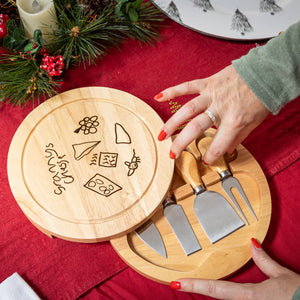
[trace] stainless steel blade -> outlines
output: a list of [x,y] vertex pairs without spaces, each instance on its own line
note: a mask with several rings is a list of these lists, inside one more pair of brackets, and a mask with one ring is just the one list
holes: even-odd
[[192,254],[202,249],[197,239],[185,213],[181,205],[176,204],[176,201],[171,204],[167,205],[164,209],[164,215],[168,221],[177,238],[181,245],[187,256]]
[[[222,184],[223,189],[234,204],[236,208],[244,219],[247,225],[249,225],[249,223],[241,209],[233,194],[231,189],[235,187],[240,194],[243,200],[246,204],[254,216],[257,221],[257,218],[238,180],[234,177],[233,177],[228,165],[224,157],[220,157],[214,164],[209,166],[212,170],[217,171],[221,178]],[[203,155],[207,151],[212,142],[213,138],[208,136],[201,139],[197,144],[199,150]]]
[[236,178],[232,176],[228,176],[222,180],[222,186],[224,190],[228,196],[235,204],[237,208],[247,223],[248,225],[248,222],[245,217],[233,194],[231,190],[232,188],[236,188],[243,200],[246,204],[249,209],[257,221],[257,218],[246,195],[245,194],[243,189],[240,183]]
[[187,183],[191,184],[195,194],[197,195],[194,201],[194,210],[201,225],[212,243],[214,243],[242,227],[244,223],[232,206],[227,201],[222,195],[212,191],[207,191],[203,183],[200,175],[195,157],[190,153],[184,150],[180,156],[175,161],[176,170],[184,180]]
[[245,224],[233,208],[222,195],[212,191],[204,191],[196,196],[194,203],[194,210],[197,217],[200,223],[206,234],[212,243],[215,243],[221,239],[225,237],[244,226]]
[[135,231],[138,237],[146,244],[152,249],[159,254],[164,257],[167,258],[167,256],[165,246],[159,231],[158,230],[155,224],[151,221],[151,220],[137,229]]

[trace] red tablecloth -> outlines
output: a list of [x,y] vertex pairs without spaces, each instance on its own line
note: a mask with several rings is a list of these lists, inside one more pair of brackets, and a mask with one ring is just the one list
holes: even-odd
[[[119,258],[108,242],[93,244],[80,244],[57,239],[51,239],[39,231],[27,220],[14,199],[9,187],[6,170],[7,156],[10,142],[19,124],[34,107],[30,104],[21,109],[4,104],[0,109],[1,146],[0,151],[1,172],[0,177],[1,186],[0,193],[0,282],[15,272],[19,273],[43,299],[75,299],[86,293],[83,298],[92,299],[207,299],[202,296],[188,295],[171,290],[168,286],[156,283],[143,277],[132,270]],[[191,97],[184,97],[160,104],[153,100],[153,96],[162,89],[182,82],[211,75],[229,64],[233,60],[248,52],[256,44],[226,41],[199,34],[168,20],[165,28],[161,31],[162,40],[153,47],[149,46],[140,47],[138,42],[130,40],[122,45],[120,50],[113,50],[94,66],[73,68],[65,73],[62,91],[85,86],[106,86],[126,91],[140,98],[153,107],[165,122],[179,105],[186,102]],[[300,102],[298,98],[286,106],[278,116],[270,116],[242,143],[254,156],[262,167],[269,182],[272,196],[272,216],[270,228],[263,247],[285,265],[300,273],[299,237],[300,183],[300,125],[299,120]],[[250,262],[229,279],[238,282],[258,282],[266,277]]]

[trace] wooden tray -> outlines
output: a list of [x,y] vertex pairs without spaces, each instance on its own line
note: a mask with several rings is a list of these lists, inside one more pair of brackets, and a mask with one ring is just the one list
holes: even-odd
[[40,105],[27,116],[18,129],[11,143],[8,158],[8,175],[11,188],[17,202],[25,214],[37,227],[48,235],[79,242],[98,242],[122,235],[133,230],[150,217],[162,201],[170,185],[174,170],[174,162],[168,158],[171,141],[157,142],[157,136],[164,123],[151,107],[132,95],[118,90],[100,87],[91,87],[72,90],[56,96]]
[[[162,236],[167,252],[167,258],[162,257],[142,242],[134,232],[112,240],[111,244],[124,261],[134,269],[146,277],[165,284],[180,278],[191,278],[218,279],[226,277],[240,268],[251,258],[250,247],[250,239],[253,237],[262,242],[268,230],[271,214],[271,200],[269,188],[265,177],[260,167],[254,158],[243,146],[239,145],[237,149],[237,157],[229,163],[232,173],[240,182],[259,220],[256,220],[238,194],[233,191],[249,223],[233,233],[212,245],[198,221],[193,209],[193,204],[195,196],[190,185],[184,184],[180,177],[175,173],[173,188],[176,200],[182,205],[202,248],[203,249],[189,256],[185,254],[172,230],[163,214],[162,205],[152,218]],[[203,164],[198,163],[201,174],[203,174],[202,179],[208,190],[216,191],[230,201],[222,188],[219,175],[211,170]],[[204,134],[211,137],[215,131],[209,130]]]

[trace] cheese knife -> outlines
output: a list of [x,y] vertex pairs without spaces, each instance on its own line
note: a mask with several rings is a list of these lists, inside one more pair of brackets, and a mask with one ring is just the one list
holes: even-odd
[[201,247],[185,213],[181,205],[177,204],[170,192],[169,192],[163,203],[164,209],[164,215],[176,236],[178,240],[186,254],[188,256],[202,249]]
[[[244,219],[247,225],[250,225],[239,205],[231,190],[233,187],[237,190],[251,212],[257,221],[257,218],[247,197],[240,183],[232,174],[224,158],[225,157],[220,157],[214,164],[209,166],[212,170],[217,171],[221,179],[223,189],[234,204],[236,208]],[[212,137],[205,137],[198,141],[197,146],[200,152],[200,153],[204,154],[207,150],[212,141]]]
[[167,256],[165,246],[160,233],[157,228],[155,224],[150,220],[144,224],[137,229],[136,228],[135,232],[140,239],[152,249],[159,254],[165,258],[167,258]]
[[204,185],[199,174],[197,162],[194,156],[190,152],[184,151],[175,161],[176,171],[181,175],[185,182],[191,185],[196,195],[194,202],[194,211],[203,229],[211,242],[214,243],[227,236],[245,225],[242,220],[233,208],[223,196],[213,191],[208,191]]

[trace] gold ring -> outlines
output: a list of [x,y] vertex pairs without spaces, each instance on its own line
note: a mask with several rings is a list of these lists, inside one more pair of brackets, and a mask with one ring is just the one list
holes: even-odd
[[212,121],[213,125],[216,125],[217,118],[216,117],[208,108],[204,113],[208,116],[211,121]]

